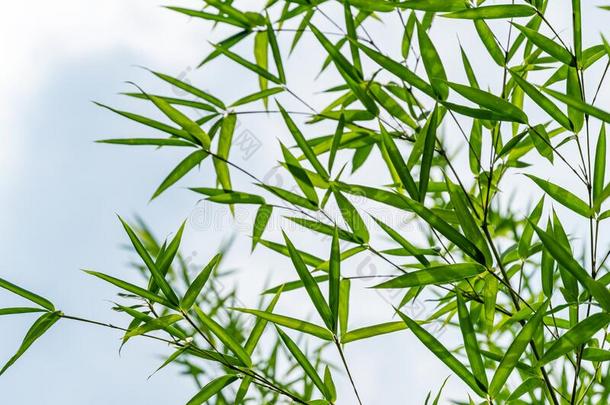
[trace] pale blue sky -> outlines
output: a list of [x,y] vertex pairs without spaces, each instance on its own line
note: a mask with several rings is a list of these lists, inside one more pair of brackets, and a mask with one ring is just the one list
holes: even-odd
[[[0,275],[52,299],[66,313],[125,324],[125,319],[109,310],[116,290],[80,272],[84,267],[118,275],[126,273],[129,256],[119,246],[126,240],[114,213],[132,218],[135,213],[146,219],[159,236],[169,235],[183,219],[202,212],[222,219],[227,237],[235,227],[223,209],[197,205],[197,197],[180,187],[213,184],[207,167],[150,204],[150,194],[181,156],[179,152],[114,147],[92,143],[98,138],[144,136],[152,133],[93,105],[91,99],[127,109],[142,111],[140,103],[116,96],[118,92],[131,90],[123,81],[134,80],[149,90],[171,94],[171,89],[151,79],[149,74],[133,65],[143,65],[175,75],[186,71],[194,83],[232,99],[244,93],[241,80],[222,81],[222,74],[237,78],[243,71],[220,61],[204,72],[189,71],[207,51],[207,30],[146,0],[91,2],[60,0],[48,5],[5,4],[0,21],[0,50],[4,58],[0,68],[0,136],[3,144],[0,153],[0,253],[3,259]],[[194,393],[194,385],[170,367],[149,381],[145,378],[159,365],[159,355],[168,351],[161,345],[142,341],[128,345],[118,357],[119,335],[113,331],[62,321],[30,349],[0,380],[0,402],[18,405],[40,404],[61,405],[143,404],[150,405],[182,404]],[[357,344],[347,350],[366,403],[400,403],[396,397],[422,402],[429,389],[435,390],[450,373],[408,333],[399,333],[374,342]],[[248,228],[237,226],[239,237],[226,265],[243,269],[239,278],[241,299],[248,304],[256,303],[256,294],[270,273],[275,281],[295,278],[288,262],[262,251],[248,257]],[[251,159],[239,161],[263,177],[278,154],[276,137],[289,142],[289,135],[277,121],[251,117],[243,121],[243,127],[251,130],[264,146]],[[34,317],[0,317],[0,361],[11,356]],[[354,307],[356,327],[389,320],[390,306],[373,293],[361,292],[362,303]],[[196,252],[201,261],[212,254],[221,242],[218,231],[187,227],[185,253]],[[312,77],[319,65],[303,63],[312,48],[308,47],[287,62],[297,77]],[[455,33],[434,32],[443,55],[456,61]],[[315,101],[307,80],[293,79],[292,87]],[[282,306],[286,312],[300,309],[300,295],[294,295]],[[463,25],[458,30],[463,42],[476,41],[471,29]],[[587,22],[603,21],[603,17],[588,2]],[[464,387],[453,377],[446,392],[462,395]],[[20,302],[0,291],[0,308]],[[476,50],[473,56],[483,80],[493,74],[478,62]],[[323,76],[316,88],[321,89],[335,83],[332,76]],[[351,404],[351,394],[342,380],[343,404]],[[302,234],[299,244],[315,244],[315,240]],[[522,188],[528,195],[517,203],[530,202],[532,188]],[[377,181],[374,170],[364,174],[364,180]],[[449,75],[463,81],[461,68]],[[236,177],[236,185],[246,187],[247,179]],[[402,34],[397,30],[390,43],[396,44]],[[597,41],[597,33],[587,33],[588,41]],[[247,212],[240,223],[252,221]],[[610,100],[606,91],[602,100]]]

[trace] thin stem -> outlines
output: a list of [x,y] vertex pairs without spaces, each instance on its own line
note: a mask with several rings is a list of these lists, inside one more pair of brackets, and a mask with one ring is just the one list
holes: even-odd
[[361,405],[363,404],[357,389],[352,375],[347,363],[343,350],[339,341],[335,335],[334,338],[334,342],[339,353],[343,364],[349,379],[354,392],[358,402]]

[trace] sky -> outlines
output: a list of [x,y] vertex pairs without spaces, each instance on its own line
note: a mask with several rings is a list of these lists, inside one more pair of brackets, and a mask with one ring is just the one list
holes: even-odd
[[[3,258],[0,276],[52,299],[66,313],[125,325],[125,319],[109,310],[117,290],[81,272],[84,267],[116,275],[126,274],[131,256],[120,247],[127,240],[115,215],[144,218],[160,237],[168,236],[187,218],[184,253],[196,262],[205,262],[232,233],[238,236],[225,265],[239,269],[240,300],[253,306],[264,283],[295,278],[288,261],[260,249],[250,257],[248,245],[252,211],[239,211],[234,221],[223,208],[200,202],[184,186],[212,186],[206,167],[151,203],[152,192],[182,155],[175,151],[112,147],[93,143],[100,138],[150,136],[150,132],[92,104],[94,100],[129,110],[148,111],[144,105],[117,94],[132,89],[127,81],[137,82],[146,89],[171,95],[177,91],[155,80],[141,66],[183,77],[232,101],[241,95],[252,80],[224,80],[228,77],[240,78],[244,71],[220,59],[202,71],[193,68],[209,50],[208,40],[222,37],[223,32],[211,32],[206,25],[165,10],[156,2],[141,0],[72,1],[62,0],[51,2],[9,2],[0,16],[0,51],[4,58],[0,66],[0,213],[0,253]],[[0,379],[0,401],[20,405],[36,403],[68,405],[122,403],[157,405],[185,403],[195,391],[193,384],[170,367],[151,380],[146,380],[168,348],[142,340],[118,353],[120,335],[106,329],[61,321]],[[374,341],[355,344],[346,351],[365,403],[397,403],[396,398],[409,398],[422,403],[428,391],[437,389],[450,371],[424,351],[418,340],[404,331]],[[278,139],[290,144],[290,136],[274,118],[248,117],[239,123],[238,133],[255,138],[261,145],[252,155],[238,152],[234,158],[259,176],[278,182],[285,181],[270,169],[279,156]],[[307,57],[317,49],[310,40],[287,61],[291,88],[315,103],[323,97],[315,92],[337,83],[333,74],[322,75],[312,90],[311,81],[320,66]],[[483,82],[497,73],[481,56],[483,52],[470,26],[458,24],[455,33],[433,31],[432,35],[444,59],[458,60],[457,37],[474,48],[472,58]],[[360,289],[352,323],[356,327],[392,319],[387,297]],[[34,317],[0,317],[0,359],[10,358]],[[280,305],[284,313],[312,314],[301,304],[305,298],[296,292]],[[373,260],[347,262],[358,274],[388,270]],[[521,191],[517,203],[525,206],[534,199],[534,189],[515,178],[512,189]],[[309,235],[290,229],[298,245],[314,252],[314,246],[327,246]],[[395,23],[371,29],[389,33],[386,46],[396,48],[402,34]],[[585,2],[587,26],[600,27],[604,17],[592,7],[601,1]],[[454,376],[447,387],[448,394],[463,395],[464,388]],[[352,402],[346,379],[339,378],[345,405]],[[23,303],[0,292],[0,307]],[[358,180],[376,182],[378,174],[374,169],[362,174]],[[463,73],[457,64],[449,76],[463,82]],[[551,16],[559,26],[569,26],[565,15]],[[597,33],[585,31],[586,43],[598,42]],[[422,317],[434,309],[424,303],[417,311]],[[236,187],[247,187],[247,179],[235,178]],[[271,230],[270,239],[279,240],[279,227]],[[602,105],[609,105],[610,94],[602,92]],[[194,6],[196,2],[177,1],[170,3]],[[451,332],[441,337],[451,340]],[[308,137],[317,132],[306,130]]]

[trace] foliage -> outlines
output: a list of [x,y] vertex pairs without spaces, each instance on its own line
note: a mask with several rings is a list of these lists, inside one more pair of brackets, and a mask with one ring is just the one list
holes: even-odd
[[[35,307],[1,309],[0,315],[43,312],[1,374],[59,319],[70,319],[124,330],[123,344],[135,337],[157,338],[176,349],[161,366],[177,363],[201,388],[187,404],[276,403],[328,404],[362,402],[344,350],[349,343],[407,329],[465,385],[461,403],[608,403],[610,379],[607,326],[610,322],[610,284],[602,223],[610,214],[604,207],[610,191],[606,180],[606,126],[610,113],[596,105],[609,63],[610,45],[603,37],[591,47],[583,44],[581,2],[515,1],[501,4],[458,0],[416,0],[268,1],[260,11],[249,11],[228,1],[206,0],[203,8],[168,8],[232,31],[199,65],[204,70],[212,59],[223,58],[242,67],[244,76],[256,77],[259,90],[227,105],[222,98],[171,76],[152,71],[155,76],[190,95],[188,99],[153,95],[141,90],[127,95],[153,104],[164,118],[159,120],[108,107],[113,112],[151,128],[166,137],[106,140],[102,143],[184,148],[185,155],[151,196],[156,199],[188,173],[212,160],[205,177],[216,177],[215,186],[191,188],[199,196],[234,210],[244,203],[259,207],[252,225],[252,250],[261,246],[291,259],[297,279],[264,291],[259,308],[242,308],[233,289],[220,288],[223,251],[193,276],[179,250],[184,223],[172,239],[159,243],[143,223],[134,226],[120,219],[140,262],[136,266],[146,283],[138,285],[96,271],[88,273],[120,288],[122,302],[114,307],[131,320],[125,329],[65,314],[46,299],[1,279],[0,287],[31,301]],[[281,118],[295,145],[282,146],[281,170],[294,180],[294,188],[272,186],[232,161],[230,154],[238,116],[255,113]],[[371,252],[383,260],[391,276],[372,276],[366,287],[399,290],[401,299],[393,303],[397,318],[355,328],[348,320],[353,274],[347,259]],[[306,41],[313,41],[319,52],[315,56],[323,71],[333,71],[338,82],[325,92],[327,105],[315,109],[291,89],[285,58]],[[461,59],[448,61],[441,57],[433,34],[459,23],[468,24],[498,72],[497,83],[482,84],[468,46],[460,49]],[[284,216],[307,231],[325,236],[327,251],[303,252],[286,233],[279,242],[263,239],[271,217]],[[353,195],[427,224],[421,235],[402,231],[353,203]],[[274,311],[284,293],[303,288],[316,315],[312,322]],[[380,50],[382,40],[371,37],[366,26],[397,17],[404,28],[400,49]],[[542,197],[527,213],[506,198],[517,176],[541,191]],[[412,319],[402,308],[422,296],[434,297],[438,309],[426,319]],[[442,341],[425,327],[438,319],[460,333],[461,341]],[[553,6],[571,19],[570,39],[546,18]],[[344,369],[354,391],[354,398],[336,399],[335,377]],[[363,167],[373,167],[387,176],[373,185],[354,182]],[[250,192],[234,190],[232,180],[238,174],[254,182]],[[304,113],[319,136],[307,137],[299,120]],[[560,183],[548,181],[549,169],[565,171]],[[467,80],[463,84],[450,79],[461,64]],[[351,155],[351,174],[338,162]],[[201,119],[190,118],[185,107],[201,112]],[[306,112],[283,108],[296,101]],[[601,78],[596,69],[602,60],[605,65]],[[392,244],[388,249],[377,248],[385,240]],[[333,201],[340,215],[329,213]],[[334,351],[338,364],[327,361]],[[253,46],[253,56],[241,49]]]

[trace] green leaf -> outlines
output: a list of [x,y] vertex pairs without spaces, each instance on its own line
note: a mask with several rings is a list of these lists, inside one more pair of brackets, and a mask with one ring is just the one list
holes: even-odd
[[342,335],[341,339],[341,343],[344,344],[381,335],[387,334],[407,329],[406,324],[402,321],[397,321],[393,322],[390,322],[373,325],[357,329],[352,330]]
[[161,329],[165,329],[177,322],[183,319],[182,315],[172,314],[170,315],[164,316],[157,318],[152,319],[144,324],[136,328],[129,330],[126,334],[124,338],[126,340],[132,337],[139,336],[147,333],[153,331]]
[[201,18],[207,20],[213,21],[220,22],[244,28],[248,26],[242,19],[236,19],[225,16],[220,14],[216,14],[204,12],[199,10],[195,10],[178,7],[170,6],[166,6],[166,8],[192,17]]
[[257,195],[241,192],[232,191],[225,193],[218,194],[208,197],[206,200],[217,203],[226,204],[250,204],[261,205],[265,204],[265,199],[262,197]]
[[172,135],[178,137],[194,142],[196,141],[188,132],[182,129],[178,129],[169,125],[153,120],[149,118],[128,112],[115,109],[100,103],[94,103],[97,105],[124,117],[144,125],[158,130]]
[[288,170],[291,174],[299,187],[308,200],[317,206],[319,203],[319,199],[317,193],[311,180],[304,168],[301,165],[298,159],[281,143],[280,144],[284,159]]
[[281,326],[299,331],[319,338],[328,341],[333,341],[333,335],[331,331],[322,327],[309,322],[294,318],[259,310],[240,308],[233,308],[237,311],[257,316],[257,317]]
[[159,110],[165,114],[170,120],[177,124],[193,138],[197,140],[205,148],[209,148],[211,141],[208,135],[197,123],[193,121],[181,112],[162,99],[152,95],[147,95],[147,96]]
[[309,144],[303,135],[290,116],[282,106],[278,103],[277,103],[285,122],[287,126],[294,138],[298,146],[301,150],[314,169],[323,179],[327,180],[330,177],[317,158],[316,154],[314,153]]
[[61,318],[61,312],[49,312],[44,314],[34,322],[28,331],[16,353],[13,355],[0,371],[0,376],[6,372],[8,368],[12,366],[29,348],[35,341],[39,338]]
[[596,348],[586,348],[583,353],[582,358],[584,360],[597,362],[602,361],[610,361],[610,351]]
[[469,206],[468,197],[462,188],[452,183],[447,178],[447,188],[449,192],[451,203],[455,211],[459,223],[466,237],[475,244],[480,251],[484,254],[487,265],[490,265],[493,261],[488,245],[480,229],[470,211]]
[[398,310],[398,314],[406,324],[408,327],[425,346],[438,358],[444,363],[475,392],[482,397],[485,397],[485,389],[462,363],[458,360],[447,350],[443,344],[416,322]]
[[420,169],[419,188],[419,201],[423,203],[425,199],[430,178],[430,172],[434,155],[437,137],[436,133],[438,125],[438,108],[435,104],[435,107],[430,114],[429,118],[420,136],[425,136],[422,158]]
[[344,219],[352,231],[357,240],[361,243],[368,243],[370,236],[366,226],[362,218],[354,206],[340,191],[333,187],[333,191],[337,204]]
[[9,282],[1,278],[0,279],[0,288],[3,288],[32,302],[39,305],[44,308],[50,311],[54,311],[55,309],[53,304],[49,300]]
[[325,384],[318,374],[314,366],[310,362],[307,357],[299,348],[294,341],[291,340],[290,337],[278,328],[276,329],[281,339],[294,358],[303,370],[316,386],[325,397],[329,399],[331,397]]
[[522,110],[512,104],[501,98],[479,89],[455,83],[448,83],[449,87],[454,90],[467,99],[481,106],[490,110],[510,117],[512,121],[527,124],[528,122],[528,117]]
[[286,78],[284,69],[281,55],[275,32],[267,15],[266,24],[268,40],[272,53],[278,74],[280,81],[285,84],[286,82]]
[[213,380],[207,384],[192,398],[188,401],[186,405],[201,405],[205,403],[210,399],[219,393],[224,388],[232,383],[237,380],[237,376],[233,375],[224,375],[226,376],[219,377]]
[[415,257],[422,265],[427,266],[430,264],[429,262],[423,254],[421,254],[421,250],[413,245],[403,237],[396,231],[389,226],[378,219],[374,217],[372,217],[375,221],[389,236],[403,247],[407,252]]
[[273,209],[273,206],[264,204],[260,206],[257,212],[254,223],[252,238],[252,248],[252,252],[262,237],[264,231],[271,217]]
[[214,269],[218,266],[222,257],[222,254],[216,254],[212,259],[202,270],[196,278],[192,282],[185,293],[180,303],[180,308],[185,311],[188,311],[196,301],[198,297]]
[[431,86],[422,79],[416,74],[403,65],[384,55],[379,52],[360,43],[357,43],[358,47],[370,58],[385,69],[407,83],[423,92],[431,97],[435,97],[435,94]]
[[339,297],[340,297],[338,313],[339,315],[339,327],[340,335],[344,335],[347,331],[349,314],[350,294],[350,289],[351,283],[349,279],[342,279],[340,285],[340,290]]
[[[268,71],[268,36],[266,31],[258,31],[255,36],[254,43],[254,55],[256,63],[261,69]],[[259,85],[262,92],[268,88],[268,80],[264,77],[259,75]]]
[[148,290],[116,278],[105,274],[93,271],[86,271],[85,272],[96,277],[101,279],[122,289],[152,302],[155,302],[171,308],[175,307],[175,305],[163,298],[153,293]]
[[0,316],[19,314],[32,313],[45,312],[45,310],[40,308],[18,307],[12,307],[10,308],[0,308]]
[[283,231],[283,236],[289,253],[294,266],[300,278],[303,282],[306,290],[312,302],[328,329],[333,329],[333,324],[332,320],[333,318],[331,311],[322,294],[317,283],[312,276],[298,251],[294,246],[285,233]]
[[167,75],[157,72],[151,71],[154,75],[167,82],[173,86],[177,88],[185,91],[191,94],[216,106],[223,110],[227,108],[221,100],[206,92],[193,86],[190,84]]
[[558,339],[547,349],[542,357],[536,365],[541,366],[567,353],[576,349],[580,346],[588,342],[598,331],[607,326],[610,322],[610,314],[606,313],[598,313],[589,316],[577,324]]
[[485,271],[485,267],[479,264],[473,263],[461,263],[459,264],[453,264],[434,266],[421,270],[414,271],[397,277],[383,283],[377,285],[373,288],[398,288],[417,287],[431,284],[436,285],[445,284],[473,277]]
[[410,128],[417,129],[418,125],[396,100],[383,90],[382,86],[376,82],[372,82],[369,86],[370,91],[381,106],[393,117],[401,121],[410,127]]
[[408,209],[414,212],[423,219],[441,234],[454,243],[468,255],[479,263],[484,264],[486,259],[482,252],[469,240],[461,234],[444,220],[428,208],[418,202],[401,195],[400,197]]
[[542,89],[547,93],[565,104],[583,112],[587,114],[597,118],[605,122],[610,122],[610,113],[602,110],[596,107],[573,98],[568,95],[550,89],[544,88]]
[[189,155],[178,164],[168,175],[159,186],[150,199],[154,199],[183,177],[195,167],[201,163],[209,154],[207,151],[201,150],[197,150]]
[[331,249],[329,263],[329,296],[328,300],[330,309],[332,314],[332,327],[333,332],[337,332],[339,314],[338,314],[340,298],[340,291],[341,271],[340,267],[341,257],[339,244],[338,231],[336,227],[331,244]]
[[532,175],[526,175],[532,180],[544,191],[551,197],[558,202],[573,211],[583,216],[588,218],[593,215],[592,209],[585,202],[569,191],[559,186]]
[[335,384],[332,378],[332,374],[331,373],[328,364],[325,368],[324,375],[324,383],[327,389],[327,391],[329,395],[329,400],[332,402],[336,401],[337,393]]
[[522,17],[527,17],[536,14],[536,10],[534,7],[523,5],[506,4],[504,5],[496,5],[471,8],[441,15],[443,17],[465,19],[502,19]]
[[561,45],[549,38],[539,33],[535,30],[515,23],[511,24],[518,29],[533,43],[548,54],[564,64],[574,66],[575,64],[575,60],[573,55]]
[[403,185],[411,197],[416,200],[419,200],[419,192],[416,184],[411,175],[409,170],[394,141],[388,132],[380,125],[383,145],[386,149],[392,164],[398,175]]
[[[252,355],[266,327],[268,320],[259,316],[246,342],[245,346],[245,350],[248,354]],[[284,291],[281,287],[275,295],[265,310],[265,313],[271,314],[275,307],[281,295]]]
[[252,366],[252,360],[241,345],[228,334],[226,329],[224,328],[203,312],[197,305],[194,309],[202,323],[230,350],[234,353],[245,366],[250,367]]
[[190,142],[179,139],[170,138],[166,139],[160,138],[125,138],[121,139],[108,139],[96,141],[97,143],[101,143],[122,145],[137,146],[141,145],[146,146],[170,146],[191,147],[195,147],[196,145]]
[[340,145],[344,130],[345,123],[345,119],[344,114],[341,114],[338,123],[336,130],[333,137],[331,146],[329,151],[328,166],[328,173],[332,172],[332,168],[334,164],[336,153]]
[[403,9],[410,9],[433,12],[448,12],[452,11],[461,10],[465,8],[465,4],[463,0],[408,0],[397,3],[396,6]]
[[511,69],[508,69],[513,79],[517,84],[535,103],[560,124],[564,128],[571,131],[573,129],[573,125],[567,116],[550,100],[534,86],[525,80],[517,73]]
[[274,194],[283,200],[288,202],[297,206],[303,207],[312,210],[316,210],[318,209],[317,205],[313,202],[299,195],[283,189],[281,188],[264,184],[256,184]]
[[442,62],[433,43],[420,23],[418,22],[417,26],[418,38],[422,60],[427,74],[435,94],[440,100],[446,100],[448,96],[448,90],[446,82],[447,78]]
[[229,106],[235,107],[250,103],[256,101],[263,99],[263,100],[273,95],[280,93],[284,91],[284,87],[275,87],[256,92],[243,97],[234,102]]
[[477,31],[477,33],[483,44],[494,61],[498,66],[504,67],[506,63],[506,59],[505,54],[503,50],[498,43],[496,37],[493,32],[484,20],[476,19],[473,22]]
[[[568,97],[575,101],[582,103],[583,101],[583,96],[581,90],[580,80],[578,76],[579,74],[575,67],[569,66],[568,69],[566,84],[566,92]],[[574,132],[580,132],[584,124],[584,114],[579,109],[569,106],[568,107],[568,116],[573,124],[574,126]]]
[[235,53],[231,51],[224,45],[216,44],[212,44],[216,50],[243,67],[255,73],[259,76],[279,85],[283,84],[281,80],[277,77],[272,74],[267,70],[247,60]]
[[224,190],[231,190],[232,188],[230,177],[229,167],[227,162],[229,158],[229,154],[236,125],[236,113],[230,113],[223,118],[221,122],[219,141],[218,142],[216,155],[213,160],[219,182]]
[[529,249],[531,248],[531,244],[532,238],[534,231],[532,227],[529,223],[537,224],[540,219],[542,212],[544,204],[544,197],[542,197],[532,211],[528,219],[528,221],[524,226],[524,228],[518,243],[518,251],[521,258],[526,259],[528,256]]
[[533,228],[545,247],[556,261],[585,287],[605,311],[610,312],[610,292],[601,284],[593,279],[573,257],[572,253],[566,249],[556,241],[555,237],[532,224]]
[[605,125],[602,123],[596,147],[593,180],[592,196],[595,202],[602,193],[605,181],[606,161],[606,134]]
[[523,327],[510,345],[504,356],[498,365],[489,387],[489,393],[492,398],[497,396],[505,385],[508,378],[517,365],[527,346],[539,329],[544,315],[549,302],[547,301],[540,306],[536,312]]
[[151,273],[152,277],[167,299],[174,305],[178,304],[179,300],[171,287],[165,278],[163,273],[159,270],[156,264],[152,259],[144,246],[135,233],[131,228],[128,223],[119,216],[119,219],[130,239],[134,248],[145,264]]
[[474,376],[482,385],[486,387],[488,386],[488,382],[483,361],[478,342],[474,329],[470,313],[469,313],[463,298],[459,291],[456,296],[460,329],[461,329],[465,348],[470,365]]

